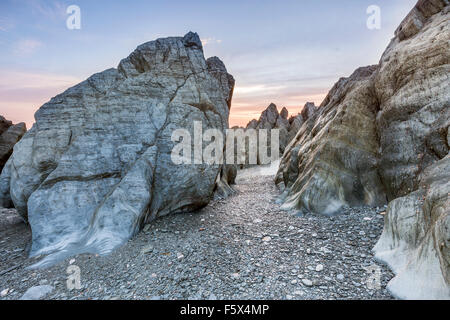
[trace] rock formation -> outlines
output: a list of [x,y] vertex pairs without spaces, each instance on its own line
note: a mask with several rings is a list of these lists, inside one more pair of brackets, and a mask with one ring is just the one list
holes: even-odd
[[10,197],[9,190],[9,166],[8,162],[7,162],[13,151],[14,145],[22,138],[26,131],[26,127],[25,123],[20,123],[13,125],[11,121],[7,121],[4,117],[0,116],[0,173],[5,171],[5,176],[0,176],[0,207],[8,208],[12,208],[13,204]]
[[[96,74],[52,99],[35,113],[36,122],[15,147],[8,170],[2,173],[1,180],[10,182],[2,185],[1,194],[9,193],[16,208],[32,227],[32,242],[31,255],[50,254],[38,265],[42,266],[72,254],[86,252],[108,253],[139,231],[143,224],[157,217],[174,212],[190,211],[207,205],[213,196],[216,181],[222,168],[221,164],[174,164],[170,158],[174,144],[170,137],[175,129],[187,129],[192,135],[194,121],[201,121],[204,129],[220,129],[224,134],[228,124],[228,117],[234,81],[218,58],[205,60],[201,42],[197,34],[191,32],[182,37],[171,37],[145,43],[120,62],[117,69],[110,69]],[[203,147],[209,144],[203,141]]]
[[284,208],[316,213],[335,214],[344,206],[379,205],[390,201],[386,215],[383,234],[375,248],[376,257],[390,265],[397,275],[387,286],[393,294],[402,298],[450,298],[450,238],[449,203],[450,188],[449,177],[450,73],[450,22],[449,4],[447,0],[420,0],[396,31],[395,36],[384,53],[378,65],[358,69],[348,78],[342,78],[333,87],[317,112],[304,123],[285,151],[275,181],[284,190],[282,199]]
[[450,161],[449,157],[450,93],[450,10],[449,2],[444,0],[420,0],[397,30],[395,36],[381,59],[379,69],[374,80],[374,88],[380,104],[380,111],[377,116],[377,125],[380,142],[379,172],[386,188],[387,197],[391,200],[387,211],[384,231],[377,245],[374,249],[377,258],[391,266],[397,276],[390,282],[388,287],[393,294],[401,298],[424,299],[450,299]]
[[297,208],[302,211],[329,214],[336,213],[343,205],[352,206],[364,204],[371,205],[380,205],[385,203],[386,199],[381,181],[378,175],[376,163],[378,148],[375,120],[377,108],[376,99],[372,94],[370,84],[376,66],[357,69],[349,78],[342,78],[332,89],[319,108],[317,113],[311,113],[306,110],[313,108],[304,108],[306,119],[295,138],[290,142],[281,161],[280,166],[276,179],[277,184],[284,184],[285,190],[285,199],[284,208]]
[[22,138],[26,131],[26,127],[25,123],[19,123],[15,125],[10,121],[6,120],[3,116],[0,116],[0,172],[1,172],[7,161],[12,153],[14,145]]
[[[260,117],[258,120],[254,119],[249,122],[244,130],[251,129],[265,129],[269,130],[274,129],[279,129],[279,154],[283,155],[286,147],[300,128],[304,121],[304,117],[302,114],[304,113],[306,118],[314,115],[317,110],[313,103],[308,102],[304,107],[301,114],[300,113],[296,116],[289,118],[289,112],[284,106],[279,113],[276,105],[272,103],[262,112]],[[268,149],[269,151],[271,142],[270,138],[270,134],[268,131],[268,138],[267,143]],[[249,153],[247,149],[245,153]],[[258,160],[258,164],[260,164],[259,159]],[[247,160],[248,162],[248,155]]]

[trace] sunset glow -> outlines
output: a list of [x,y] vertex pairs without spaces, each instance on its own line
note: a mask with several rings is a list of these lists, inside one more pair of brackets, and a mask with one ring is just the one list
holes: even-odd
[[[206,57],[217,56],[221,58],[236,81],[230,117],[230,126],[244,126],[253,118],[259,118],[261,112],[273,101],[279,108],[286,107],[292,116],[300,112],[304,104],[309,101],[319,105],[333,84],[341,77],[350,75],[357,66],[375,64],[392,36],[395,28],[415,1],[379,1],[383,11],[383,28],[378,31],[369,31],[365,26],[366,8],[370,1],[341,1],[338,6],[335,1],[323,1],[319,6],[313,1],[288,1],[280,7],[269,1],[258,1],[257,4],[237,1],[232,4],[171,1],[171,3],[139,1],[129,6],[122,2],[79,1],[82,18],[81,30],[67,30],[65,9],[72,3],[68,1],[27,0],[19,2],[8,0],[0,3],[0,75],[0,114],[16,123],[25,121],[29,129],[34,121],[34,114],[39,107],[57,94],[87,78],[92,74],[113,67],[139,44],[159,37],[183,35],[190,30],[198,32],[202,40]],[[245,13],[248,8],[252,8],[251,22]],[[187,16],[183,13],[187,10],[199,13]],[[328,24],[317,24],[318,20],[326,20]],[[171,12],[171,19],[166,19],[166,12]]]

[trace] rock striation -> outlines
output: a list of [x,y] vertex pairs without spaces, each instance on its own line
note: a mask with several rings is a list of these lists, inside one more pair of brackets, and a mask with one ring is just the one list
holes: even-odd
[[77,253],[87,252],[104,254],[108,253],[138,232],[144,224],[160,216],[176,212],[185,212],[204,207],[212,199],[218,177],[222,169],[221,164],[174,164],[170,156],[175,143],[170,138],[175,129],[185,129],[193,134],[194,121],[202,121],[203,130],[217,129],[224,133],[228,126],[228,118],[234,84],[234,79],[226,71],[224,64],[216,57],[205,60],[201,42],[197,34],[191,32],[182,37],[170,37],[148,42],[139,46],[114,69],[109,69],[96,74],[47,102],[35,114],[36,122],[16,146],[9,162],[9,169],[2,173],[1,180],[10,182],[2,185],[1,194],[9,193],[16,209],[32,226],[31,256],[45,254],[49,256],[35,266],[44,266],[58,259]]
[[450,23],[449,2],[445,0],[420,0],[398,28],[394,37],[377,65],[357,69],[350,77],[341,79],[334,85],[316,113],[304,122],[284,153],[275,181],[283,190],[282,200],[284,209],[294,209],[303,212],[334,214],[347,206],[378,206],[389,202],[383,234],[374,250],[377,258],[391,266],[397,276],[389,283],[389,289],[396,297],[420,299],[437,298],[450,299],[450,232],[449,203],[450,187],[448,174],[449,170],[450,80]]

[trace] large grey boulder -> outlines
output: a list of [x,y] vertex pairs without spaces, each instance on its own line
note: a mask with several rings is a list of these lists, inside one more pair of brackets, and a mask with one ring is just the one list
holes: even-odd
[[224,133],[228,125],[229,106],[234,82],[218,59],[205,60],[200,39],[197,34],[191,32],[183,37],[170,37],[142,44],[114,69],[109,69],[93,76],[53,98],[35,113],[36,122],[16,146],[10,161],[9,170],[1,176],[2,181],[9,181],[9,189],[13,203],[21,215],[28,220],[32,228],[32,242],[31,255],[51,254],[37,266],[42,266],[75,253],[89,252],[106,254],[137,233],[144,224],[160,216],[175,212],[186,212],[205,206],[212,199],[216,180],[222,168],[221,164],[174,164],[170,156],[175,143],[170,140],[175,129],[186,129],[193,135],[194,120],[202,122],[203,130],[217,129]]

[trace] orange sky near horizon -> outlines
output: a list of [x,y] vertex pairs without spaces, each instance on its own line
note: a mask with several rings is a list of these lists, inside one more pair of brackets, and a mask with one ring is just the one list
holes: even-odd
[[[2,88],[2,98],[0,101],[0,114],[14,123],[25,122],[29,130],[34,122],[34,114],[42,105],[50,100],[54,96],[61,93],[70,87],[82,81],[83,80],[70,76],[47,74],[31,73],[12,71],[3,72],[4,76],[0,80],[0,88]],[[314,92],[309,95],[305,94],[299,95],[283,95],[282,92],[273,91],[273,99],[267,97],[267,92],[262,93],[260,98],[258,95],[258,90],[236,86],[233,97],[229,121],[230,127],[235,126],[240,126],[245,127],[250,120],[254,119],[258,119],[262,111],[266,109],[269,104],[273,102],[277,105],[279,112],[285,106],[288,110],[290,115],[296,115],[301,111],[305,103],[309,101],[319,105],[326,95],[328,90],[323,89],[323,93]],[[265,90],[262,85],[262,90]]]

